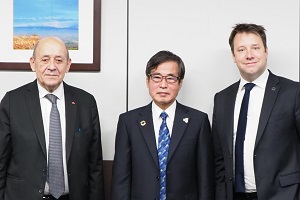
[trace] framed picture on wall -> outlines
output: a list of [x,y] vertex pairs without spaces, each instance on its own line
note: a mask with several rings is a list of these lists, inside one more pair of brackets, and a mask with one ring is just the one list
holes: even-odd
[[0,28],[0,70],[19,70],[26,71],[31,70],[29,60],[32,55],[34,45],[44,37],[52,36],[57,37],[63,40],[68,48],[72,62],[70,71],[100,71],[100,46],[101,40],[100,36],[101,30],[100,26],[101,16],[101,0],[72,0],[64,1],[58,0],[42,1],[30,0],[26,1],[22,0],[18,0],[10,1],[0,0],[1,4],[0,11],[0,19],[5,19],[4,23]]

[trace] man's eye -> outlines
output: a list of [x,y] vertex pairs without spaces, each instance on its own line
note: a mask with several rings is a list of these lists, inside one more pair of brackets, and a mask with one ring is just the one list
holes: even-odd
[[159,80],[160,79],[162,78],[159,76],[155,76],[155,75],[151,78]]
[[60,59],[56,59],[56,63],[62,63],[62,60]]
[[49,59],[47,58],[42,58],[42,60],[41,61],[45,63],[49,61]]
[[176,80],[176,77],[171,76],[167,76],[169,77],[166,77],[166,79],[172,81]]

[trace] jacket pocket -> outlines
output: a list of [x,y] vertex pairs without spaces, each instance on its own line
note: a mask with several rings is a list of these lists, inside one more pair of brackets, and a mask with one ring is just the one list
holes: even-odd
[[281,175],[279,178],[279,180],[281,187],[284,187],[295,184],[299,184],[300,182],[300,172],[297,172],[293,173],[285,175]]
[[16,176],[9,174],[7,174],[7,178],[17,180],[22,180],[22,179]]
[[279,121],[287,118],[291,116],[289,112],[284,112],[286,113],[283,113],[275,115],[271,115],[269,119],[269,123],[271,123]]
[[195,200],[198,198],[194,197],[196,196],[192,194],[189,194],[185,195],[185,200]]

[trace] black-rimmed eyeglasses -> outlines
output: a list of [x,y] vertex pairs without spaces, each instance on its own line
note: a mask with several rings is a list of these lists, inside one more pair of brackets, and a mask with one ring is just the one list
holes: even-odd
[[167,83],[176,83],[180,78],[181,77],[171,76],[173,75],[163,76],[159,74],[148,74],[149,78],[150,77],[153,82],[157,83],[162,82],[163,79],[165,79]]

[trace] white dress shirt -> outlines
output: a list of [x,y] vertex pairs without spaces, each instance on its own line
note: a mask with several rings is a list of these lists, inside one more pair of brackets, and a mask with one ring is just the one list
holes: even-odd
[[[254,81],[253,82],[255,85],[251,91],[250,94],[248,109],[247,122],[244,145],[244,167],[245,185],[246,193],[256,192],[256,188],[255,177],[254,171],[253,158],[255,143],[258,127],[261,110],[265,91],[265,89],[269,74],[268,70],[266,69],[263,74]],[[234,136],[233,140],[234,150],[235,152],[235,144],[238,121],[241,105],[242,100],[245,92],[244,85],[248,82],[241,77],[238,92],[236,98],[234,113],[234,132],[233,136]],[[236,165],[234,163],[233,167]]]
[[153,102],[152,103],[152,113],[154,129],[155,132],[156,144],[158,148],[158,140],[160,127],[162,122],[162,117],[161,119],[160,114],[164,111],[166,112],[168,116],[166,120],[167,126],[169,130],[170,137],[171,139],[172,130],[175,116],[175,112],[177,103],[176,100],[175,100],[171,106],[170,106],[165,110],[163,110],[159,107]]
[[[57,107],[59,111],[61,123],[62,139],[63,162],[64,174],[65,190],[64,194],[68,194],[69,193],[68,180],[67,172],[66,153],[66,129],[65,108],[65,104],[64,89],[63,84],[60,84],[58,88],[51,94],[54,94],[57,98]],[[47,157],[47,163],[48,163],[49,141],[49,133],[50,115],[52,104],[45,96],[46,95],[50,93],[38,83],[39,97],[40,99],[41,109],[43,121],[45,136],[46,145]],[[48,182],[46,182],[45,187],[44,194],[47,195],[49,194],[49,187]]]

